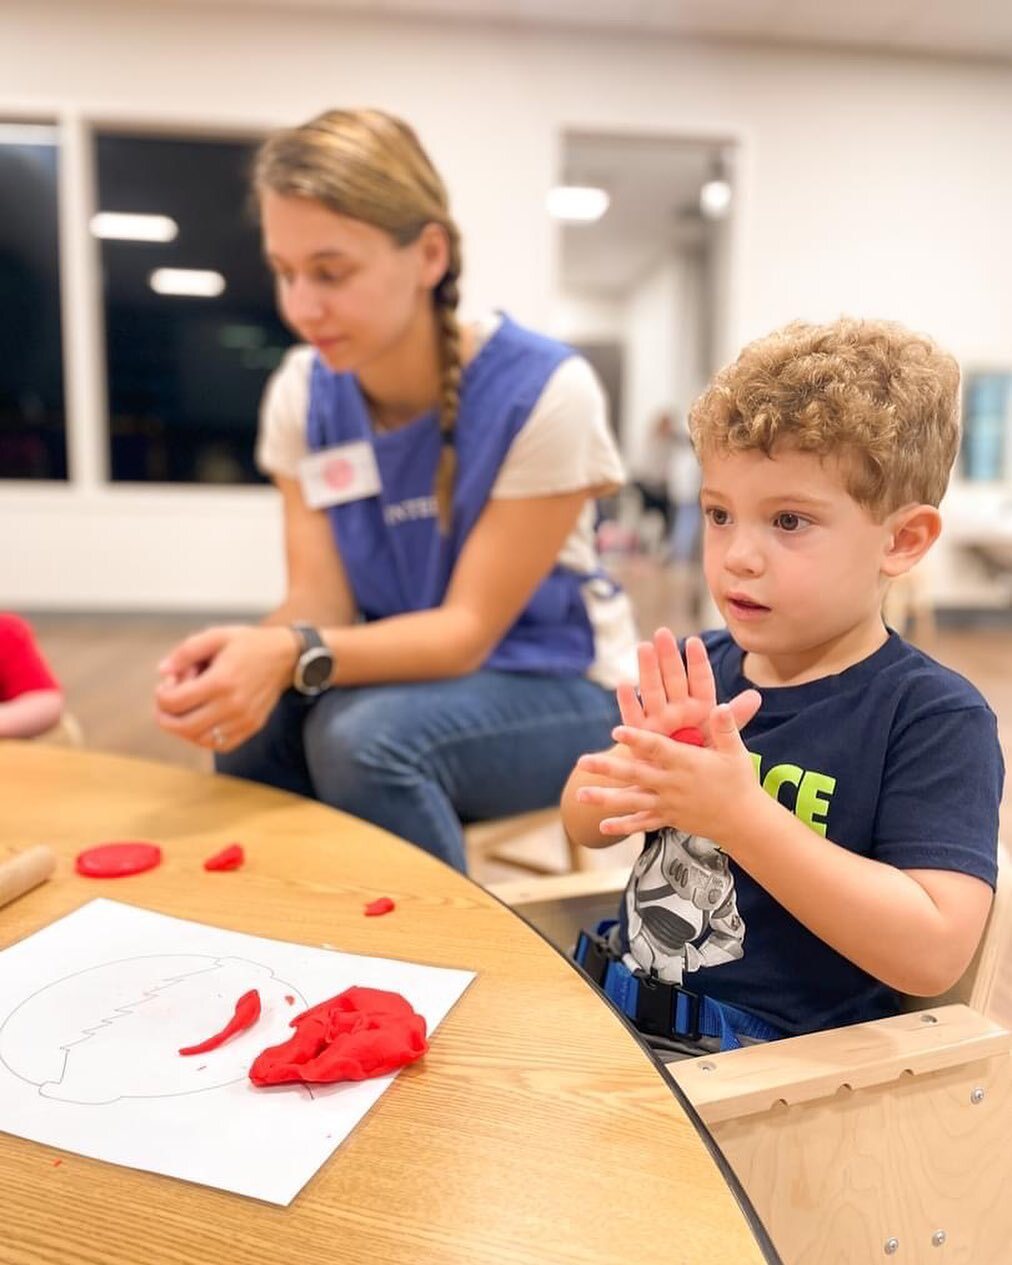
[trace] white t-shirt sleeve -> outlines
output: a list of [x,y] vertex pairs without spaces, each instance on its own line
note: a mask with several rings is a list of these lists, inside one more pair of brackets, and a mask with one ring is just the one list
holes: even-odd
[[258,433],[255,455],[257,467],[266,475],[298,478],[299,461],[308,453],[307,432],[307,419],[309,399],[309,383],[313,352],[311,347],[295,346],[286,353],[281,363],[268,380],[261,400]]
[[582,489],[595,489],[600,496],[615,491],[625,482],[624,468],[608,423],[606,397],[590,363],[575,354],[564,361],[550,377],[528,418],[511,445],[490,495],[495,499],[513,499],[565,493]]

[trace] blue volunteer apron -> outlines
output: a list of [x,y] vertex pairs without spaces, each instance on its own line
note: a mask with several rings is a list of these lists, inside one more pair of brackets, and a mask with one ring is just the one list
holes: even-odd
[[[441,445],[438,417],[434,410],[393,431],[375,434],[359,384],[353,374],[330,372],[317,355],[312,363],[307,429],[308,446],[312,452],[365,439],[374,449],[381,482],[381,493],[328,508],[328,515],[346,573],[362,617],[367,621],[439,606],[469,535],[486,504],[509,449],[555,370],[574,353],[564,345],[524,329],[503,315],[500,325],[463,371],[455,436],[458,467],[453,498],[451,532],[445,537],[439,532],[433,487]],[[508,671],[569,675],[584,675],[594,660],[594,637],[580,589],[588,578],[556,564],[483,666]]]

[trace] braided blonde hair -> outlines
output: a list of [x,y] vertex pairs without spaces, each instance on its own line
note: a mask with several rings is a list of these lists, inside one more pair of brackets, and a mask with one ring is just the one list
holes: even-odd
[[429,223],[438,224],[446,234],[449,250],[448,267],[433,292],[438,331],[441,381],[439,419],[442,442],[434,489],[441,532],[449,533],[456,472],[455,434],[462,367],[461,337],[457,313],[462,262],[459,230],[451,217],[445,185],[412,129],[400,119],[379,110],[329,110],[301,126],[273,133],[258,151],[254,169],[254,190],[315,200],[336,213],[368,223],[387,232],[400,247],[414,242]]

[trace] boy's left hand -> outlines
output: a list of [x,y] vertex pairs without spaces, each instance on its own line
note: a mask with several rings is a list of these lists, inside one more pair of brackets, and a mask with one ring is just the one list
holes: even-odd
[[[670,735],[682,728],[698,728],[706,738],[709,719],[717,703],[716,684],[704,643],[697,635],[686,638],[684,662],[674,635],[667,627],[656,630],[651,642],[642,642],[638,648],[639,689],[630,683],[619,684],[616,694],[624,726]],[[758,690],[748,689],[729,701],[739,727],[747,725],[760,706],[761,698]]]
[[613,730],[613,738],[627,748],[633,759],[606,754],[583,755],[576,766],[586,773],[602,775],[618,786],[585,786],[577,792],[577,802],[599,805],[613,814],[599,822],[602,835],[622,835],[674,826],[685,832],[702,835],[726,847],[750,813],[748,805],[754,795],[762,794],[749,753],[743,744],[731,708],[725,704],[712,709],[706,726],[711,746],[695,747],[645,729],[621,726]]

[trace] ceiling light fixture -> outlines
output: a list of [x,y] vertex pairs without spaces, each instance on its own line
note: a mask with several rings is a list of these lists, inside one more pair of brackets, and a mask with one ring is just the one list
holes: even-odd
[[705,218],[715,220],[724,218],[727,214],[732,200],[732,189],[722,160],[718,157],[712,165],[710,176],[701,188],[699,198],[700,211]]
[[165,215],[99,212],[90,220],[90,230],[95,237],[106,240],[157,242],[162,243],[174,240],[178,234],[178,224],[172,219]]
[[149,283],[154,292],[164,295],[209,298],[217,297],[225,291],[225,278],[218,271],[206,270],[159,268],[150,273]]
[[555,220],[568,223],[593,223],[600,219],[608,209],[610,202],[610,197],[604,189],[592,186],[562,185],[550,189],[547,199],[548,214]]

